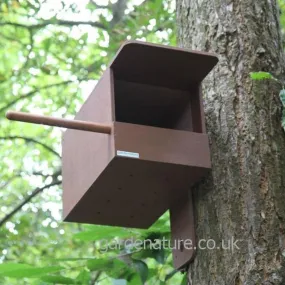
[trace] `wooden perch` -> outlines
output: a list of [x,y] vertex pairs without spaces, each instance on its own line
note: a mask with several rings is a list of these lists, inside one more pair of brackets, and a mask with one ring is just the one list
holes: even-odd
[[46,125],[66,128],[99,133],[107,134],[111,134],[112,129],[111,125],[104,124],[100,124],[91,122],[76,120],[72,120],[60,118],[54,118],[54,117],[38,115],[20,112],[8,111],[6,114],[6,118],[10,120],[19,121],[30,123]]

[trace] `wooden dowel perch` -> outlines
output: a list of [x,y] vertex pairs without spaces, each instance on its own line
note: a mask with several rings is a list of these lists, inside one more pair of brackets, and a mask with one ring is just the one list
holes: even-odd
[[70,129],[74,129],[99,133],[107,134],[111,134],[112,129],[111,125],[101,124],[91,122],[76,120],[72,120],[60,118],[54,118],[54,117],[38,115],[20,112],[8,111],[6,114],[6,118],[10,120],[26,122],[30,123],[46,125],[66,128]]

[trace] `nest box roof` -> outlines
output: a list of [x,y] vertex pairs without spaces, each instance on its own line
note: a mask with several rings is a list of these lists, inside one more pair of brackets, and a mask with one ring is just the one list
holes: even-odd
[[217,63],[218,59],[216,55],[207,53],[192,51],[174,47],[169,47],[136,41],[128,41],[120,48],[110,66],[113,70],[115,79],[160,86],[178,89],[187,90],[192,83],[198,83],[202,81]]

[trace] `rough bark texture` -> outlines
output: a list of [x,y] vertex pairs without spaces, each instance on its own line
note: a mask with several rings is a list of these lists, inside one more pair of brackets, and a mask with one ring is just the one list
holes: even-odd
[[197,239],[214,239],[218,247],[222,240],[237,239],[243,241],[238,244],[241,249],[233,251],[220,249],[206,250],[198,250],[196,257],[189,269],[189,284],[204,285],[208,284],[227,285],[285,284],[285,137],[281,125],[281,105],[278,95],[281,88],[277,83],[265,81],[253,83],[248,74],[253,71],[268,71],[281,78],[284,66],[282,46],[279,28],[279,11],[275,0],[177,0],[177,13],[179,46],[197,50],[210,51],[218,54],[221,61],[204,83],[204,102],[208,132],[211,144],[212,164],[212,172],[206,180],[194,189],[195,214]]

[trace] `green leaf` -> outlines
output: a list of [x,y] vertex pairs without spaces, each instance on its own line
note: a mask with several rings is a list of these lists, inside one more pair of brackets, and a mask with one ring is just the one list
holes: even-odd
[[147,249],[143,249],[140,251],[133,254],[132,257],[138,259],[152,258],[156,260],[158,263],[163,264],[164,264],[165,260],[165,251],[163,248],[157,249],[153,249],[149,248]]
[[94,258],[90,257],[89,258],[88,257],[84,258],[65,258],[51,259],[49,260],[63,262],[69,261],[74,262],[79,261],[94,260]]
[[180,284],[181,285],[187,285],[188,283],[188,274],[184,274],[184,276]]
[[0,75],[0,82],[3,81],[7,80],[6,79],[6,78],[1,72]]
[[153,251],[155,260],[159,263],[162,264],[166,263],[165,262],[165,252],[164,248],[160,248],[162,249],[154,250]]
[[155,275],[155,277],[159,276],[159,274],[160,268],[158,267],[154,267],[156,268],[149,268],[148,273],[148,280],[154,277]]
[[16,263],[2,263],[4,264],[0,264],[0,275],[5,272],[8,271],[20,270],[24,270],[28,268],[32,268],[32,266],[26,264]]
[[[62,266],[54,266],[42,267],[38,268],[29,266],[23,267],[19,268],[21,267],[15,268],[18,266],[13,266],[9,268],[11,269],[5,269],[7,270],[0,271],[0,276],[4,277],[19,278],[32,278],[39,277],[42,275],[49,274],[47,273],[57,272],[65,268],[61,267]],[[14,269],[11,268],[14,267]]]
[[94,260],[90,260],[87,262],[87,266],[90,271],[103,271],[110,277],[115,278],[113,279],[118,279],[123,276],[127,279],[132,277],[135,273],[135,271],[131,268],[127,266],[127,264],[120,260],[116,259],[92,259]]
[[113,285],[127,285],[127,280],[123,279],[115,279],[112,281]]
[[251,79],[256,80],[274,79],[275,81],[275,79],[271,73],[265,72],[251,72],[250,75]]
[[132,278],[132,277],[135,273],[135,271],[131,268],[124,262],[120,260],[116,259],[114,259],[112,263],[112,265],[110,269],[106,270],[105,274],[106,273],[109,276],[115,279],[119,279],[123,276],[124,278],[128,280]]
[[121,237],[119,238],[128,237],[132,235],[132,234],[131,230],[128,230],[124,228],[115,227],[103,226],[98,226],[93,230],[89,231],[85,231],[77,233],[73,236],[76,239],[78,239],[82,241],[94,241],[98,240],[98,241],[103,239],[105,240],[109,239],[113,239],[116,237]]
[[148,230],[146,230],[147,233],[152,232],[170,232],[170,226],[169,215],[169,211],[167,211],[164,215],[157,220]]
[[139,274],[141,278],[141,280],[143,284],[147,281],[148,277],[148,267],[146,263],[140,260],[135,260],[134,258],[133,263],[134,261],[134,265]]
[[87,266],[90,271],[97,271],[107,269],[107,268],[111,268],[113,266],[113,262],[112,260],[104,259],[94,259],[87,261]]
[[74,279],[69,278],[59,275],[45,275],[47,276],[42,276],[40,279],[45,282],[47,283],[56,284],[77,284]]
[[87,41],[88,37],[88,33],[84,33],[81,37],[81,38],[85,43]]
[[135,273],[137,274],[133,274],[130,278],[128,278],[127,282],[128,280],[128,285],[135,285],[142,284],[141,277],[140,278],[139,274]]
[[179,271],[175,269],[173,270],[165,276],[165,282],[171,278],[179,272]]
[[90,272],[85,269],[83,269],[76,278],[76,284],[87,284],[87,285],[89,284],[91,279]]
[[52,43],[52,40],[54,39],[50,38],[46,38],[43,42],[43,46],[46,51],[48,51]]

